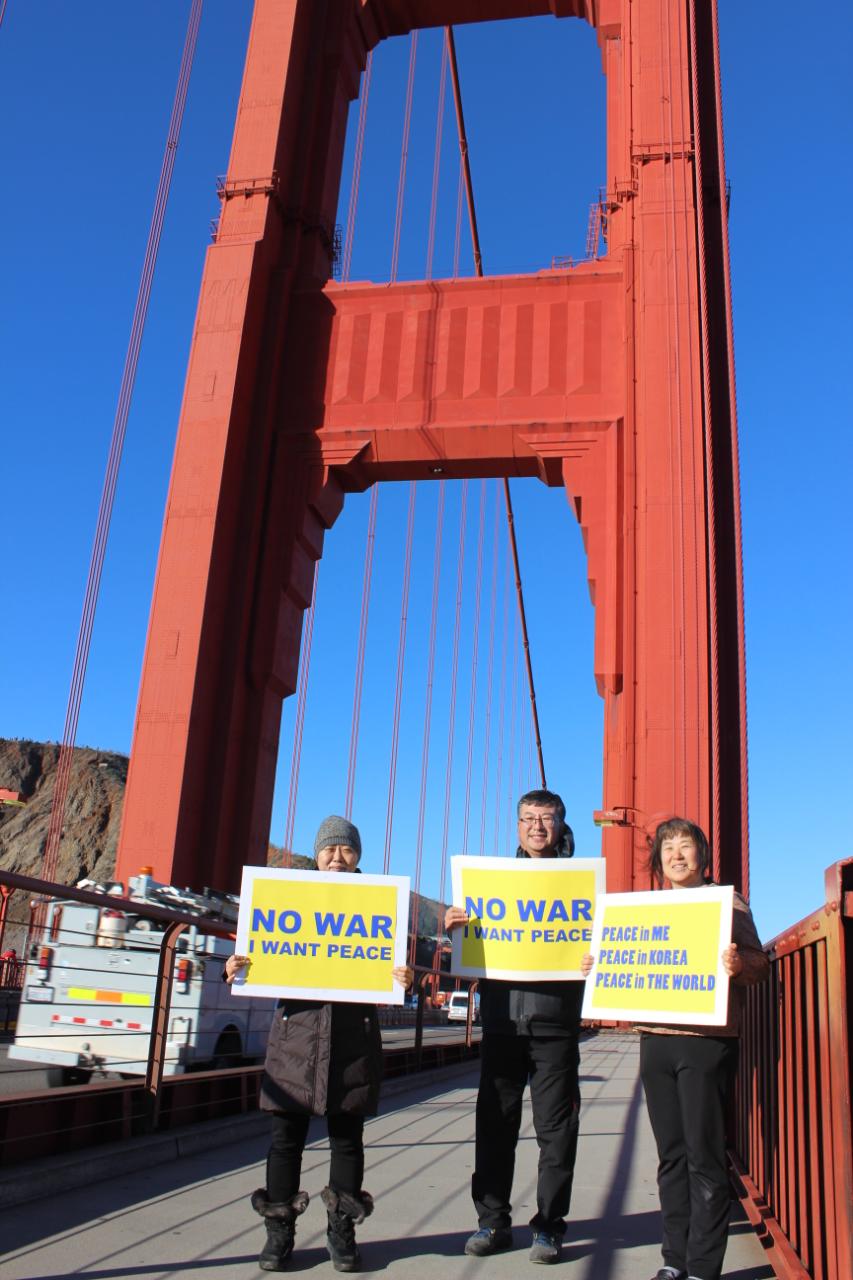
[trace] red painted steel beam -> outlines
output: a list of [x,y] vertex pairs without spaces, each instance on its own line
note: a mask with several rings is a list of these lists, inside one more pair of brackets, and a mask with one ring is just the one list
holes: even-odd
[[[386,478],[537,475],[548,484],[563,484],[583,530],[596,615],[595,671],[605,706],[603,810],[623,809],[633,823],[603,832],[610,889],[645,887],[645,826],[655,812],[682,812],[709,828],[722,876],[742,887],[747,879],[742,611],[740,600],[737,469],[717,60],[712,0],[642,7],[625,0],[453,0],[357,0],[321,5],[304,0],[257,0],[217,242],[208,251],[179,431],[144,665],[118,861],[122,876],[150,863],[159,879],[234,887],[242,864],[265,861],[282,699],[294,689],[302,622],[317,559],[346,492]],[[607,256],[581,268],[526,277],[373,286],[328,284],[346,118],[368,50],[384,37],[424,26],[547,13],[585,18],[596,25],[607,84]]]

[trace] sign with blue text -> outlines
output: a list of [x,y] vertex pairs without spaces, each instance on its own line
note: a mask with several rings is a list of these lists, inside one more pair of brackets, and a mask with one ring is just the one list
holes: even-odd
[[605,890],[605,861],[600,858],[581,859],[533,858],[516,859],[472,856],[454,856],[451,861],[454,904],[468,912],[468,922],[452,931],[452,970],[460,975],[511,980],[561,980],[581,978],[580,959],[590,948],[596,900]]
[[404,1000],[404,988],[391,977],[393,967],[406,965],[409,895],[409,877],[244,867],[237,930],[237,954],[247,956],[251,963],[231,987],[235,994],[401,1005]]
[[656,1024],[721,1026],[727,1022],[729,978],[722,966],[721,955],[732,939],[733,887],[710,886],[691,889],[604,894],[599,901],[594,921],[592,945],[588,949],[596,959],[586,985],[582,1016],[587,1019],[628,1021]]

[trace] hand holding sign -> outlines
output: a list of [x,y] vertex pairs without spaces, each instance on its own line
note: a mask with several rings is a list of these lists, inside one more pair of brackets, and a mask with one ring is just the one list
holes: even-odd
[[468,913],[460,907],[452,906],[447,909],[445,917],[445,929],[449,934],[455,929],[460,927],[468,923],[469,919]]

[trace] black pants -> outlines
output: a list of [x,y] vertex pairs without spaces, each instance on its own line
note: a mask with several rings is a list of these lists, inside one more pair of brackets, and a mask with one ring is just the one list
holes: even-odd
[[725,1114],[727,1094],[737,1066],[738,1042],[734,1038],[644,1033],[641,1038],[640,1071],[659,1157],[658,1184],[663,1223],[663,1262],[702,1280],[719,1280],[726,1247],[731,1200],[726,1159]]
[[530,1224],[535,1228],[562,1235],[570,1202],[579,1128],[578,1046],[576,1036],[549,1037],[503,1035],[485,1032],[481,1049],[481,1077],[476,1110],[475,1170],[472,1180],[472,1193],[481,1227],[491,1228],[511,1225],[511,1193],[524,1087],[529,1081],[535,1131],[540,1152],[537,1188],[537,1212]]
[[[267,1161],[267,1195],[272,1203],[282,1203],[291,1199],[299,1189],[302,1157],[311,1117],[304,1113],[272,1113],[272,1140]],[[330,1114],[327,1118],[331,1155],[329,1184],[335,1191],[356,1194],[361,1191],[364,1170],[363,1117],[346,1114]]]

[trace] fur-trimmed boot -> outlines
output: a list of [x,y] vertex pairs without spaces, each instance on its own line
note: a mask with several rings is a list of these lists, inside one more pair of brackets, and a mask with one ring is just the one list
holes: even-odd
[[299,1191],[289,1201],[278,1203],[271,1202],[265,1189],[257,1189],[251,1197],[252,1208],[264,1219],[267,1236],[266,1243],[258,1258],[259,1268],[269,1271],[280,1271],[285,1269],[294,1247],[296,1218],[304,1212],[309,1202],[309,1195],[304,1191]]
[[355,1227],[373,1212],[374,1202],[370,1194],[363,1191],[355,1195],[325,1187],[321,1193],[321,1198],[327,1209],[328,1224],[327,1237],[327,1247],[335,1270],[342,1272],[354,1272],[360,1270],[361,1258],[355,1239]]

